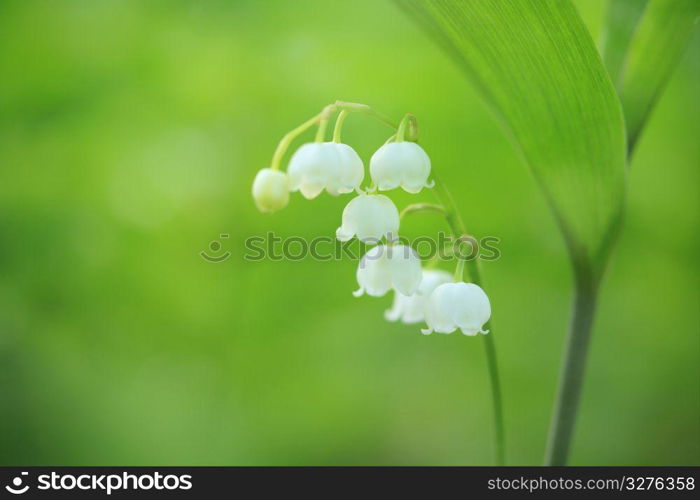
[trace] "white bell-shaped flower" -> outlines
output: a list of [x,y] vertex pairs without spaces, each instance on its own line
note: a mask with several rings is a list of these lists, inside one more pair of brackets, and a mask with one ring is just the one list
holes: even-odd
[[430,188],[434,186],[434,182],[427,182],[431,171],[431,164],[430,159],[426,152],[415,142],[402,141],[400,142],[390,142],[382,146],[375,152],[370,161],[370,173],[372,180],[379,190],[389,190],[399,187],[410,193],[417,193],[424,187]]
[[427,301],[432,291],[438,286],[444,283],[452,282],[453,278],[450,273],[440,270],[424,270],[422,274],[422,279],[419,287],[416,293],[412,295],[405,295],[397,291],[394,298],[393,307],[385,312],[385,318],[389,321],[396,321],[400,320],[404,323],[409,324],[421,322],[425,320],[425,309]]
[[360,261],[356,276],[360,288],[353,293],[357,298],[365,293],[371,296],[379,297],[385,295],[389,290],[393,289],[405,295],[413,295],[418,289],[422,279],[421,262],[417,254],[411,247],[403,245],[378,245],[367,251]]
[[458,328],[466,335],[473,336],[479,333],[489,333],[483,330],[483,325],[489,320],[491,313],[490,302],[484,291],[477,285],[470,283],[459,282],[439,285],[431,294],[428,299],[425,310],[425,318],[428,328],[421,331],[426,335],[435,332],[448,334],[453,332]]
[[394,203],[387,197],[383,195],[373,195],[361,194],[349,201],[343,211],[342,218],[342,225],[336,230],[336,238],[341,241],[347,241],[356,235],[362,242],[377,242],[383,237],[397,236],[400,221],[399,212]]
[[354,149],[345,144],[332,142],[324,142],[322,143],[308,143],[303,145],[295,152],[290,161],[288,169],[291,191],[300,191],[305,198],[312,199],[317,196],[325,189],[332,195],[351,192],[359,189],[364,177],[364,169],[363,162]]
[[282,209],[288,204],[289,198],[289,180],[287,174],[281,171],[268,168],[264,168],[258,172],[253,182],[252,193],[257,208],[262,212],[273,212]]

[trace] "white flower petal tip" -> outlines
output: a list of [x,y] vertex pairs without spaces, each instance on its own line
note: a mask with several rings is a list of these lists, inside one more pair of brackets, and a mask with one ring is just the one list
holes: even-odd
[[375,152],[370,161],[370,174],[372,180],[379,190],[384,191],[401,187],[406,191],[413,194],[420,192],[422,188],[430,188],[434,186],[434,181],[428,182],[428,177],[431,171],[431,164],[429,156],[417,143],[406,141],[400,142],[391,142],[384,145]]
[[[433,290],[441,284],[451,282],[453,278],[451,274],[441,270],[424,270],[419,288],[413,295],[405,295],[399,292],[395,292],[393,307],[385,312],[385,319],[388,321],[396,321],[400,320],[406,324],[413,324],[422,322],[425,318],[425,308],[428,299]],[[429,332],[423,334],[430,334],[432,330]]]
[[459,282],[457,283],[446,283],[438,285],[429,296],[425,308],[425,321],[429,329],[441,333],[450,334],[459,328],[464,335],[475,336],[479,333],[485,334],[489,332],[482,327],[490,320],[491,311],[490,302],[484,291],[477,285],[470,283]]
[[287,174],[281,171],[268,168],[264,168],[257,173],[252,185],[252,195],[257,208],[262,212],[267,213],[271,213],[286,207],[289,201],[289,180]]
[[479,331],[471,329],[466,329],[462,328],[461,331],[465,336],[476,336],[479,332]]
[[289,181],[289,187],[292,192],[300,191],[305,198],[312,199],[316,197],[324,190],[333,195],[348,193],[359,190],[364,177],[364,165],[358,154],[349,146],[345,144],[332,142],[324,142],[322,143],[308,143],[303,145],[295,152],[290,161],[288,169]]
[[433,330],[429,328],[425,329],[421,329],[421,333],[424,335],[431,335],[433,332]]
[[336,231],[336,239],[343,242],[348,241],[352,238],[353,234],[348,234],[344,232],[342,227],[339,227]]
[[389,309],[384,312],[384,319],[387,321],[391,322],[395,322],[399,320],[400,318],[399,316],[394,309]]
[[361,286],[359,289],[352,292],[352,295],[355,297],[360,297],[364,295],[365,291]]
[[384,237],[389,238],[398,234],[400,219],[398,210],[392,201],[384,195],[373,195],[361,194],[351,200],[343,210],[342,219],[342,225],[336,230],[336,238],[340,241],[349,241],[354,235],[364,242],[377,243]]
[[385,295],[391,288],[405,295],[412,295],[419,287],[422,279],[421,262],[417,254],[412,248],[402,245],[382,245],[370,248],[361,259],[356,274],[357,280],[360,287],[367,295],[378,297]]

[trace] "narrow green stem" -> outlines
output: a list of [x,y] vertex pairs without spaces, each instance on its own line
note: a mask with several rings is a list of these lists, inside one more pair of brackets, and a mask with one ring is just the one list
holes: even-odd
[[[339,143],[343,122],[349,112],[360,112],[388,126],[397,131],[387,142],[395,139],[399,141],[407,140],[416,141],[419,133],[416,117],[408,112],[398,125],[389,118],[364,104],[337,101],[327,106],[318,114],[286,134],[280,142],[273,156],[271,168],[278,170],[282,159],[293,140],[317,123],[318,129],[315,140],[319,142],[324,141],[328,122],[333,113],[340,111],[334,130],[333,140]],[[491,383],[494,411],[496,442],[496,459],[499,466],[505,464],[505,439],[503,421],[502,400],[493,333],[485,334],[486,355]],[[430,204],[426,203],[410,205],[401,213],[401,217],[410,213],[423,212],[436,213],[444,217],[450,227],[454,237],[458,238],[466,235],[465,227],[452,196],[442,182],[437,182],[438,190],[443,194],[438,195],[442,201],[442,205]],[[462,281],[465,265],[468,266],[468,272],[472,282],[483,287],[479,270],[478,261],[459,259],[454,279]]]
[[[490,322],[483,327],[490,332],[485,335],[481,335],[484,341],[488,368],[491,384],[492,400],[494,416],[494,428],[496,443],[496,463],[501,466],[505,465],[505,434],[503,414],[502,397],[501,387],[498,367],[493,329]],[[483,282],[481,278],[479,267],[473,259],[467,263],[473,263],[469,270],[469,274],[472,282],[480,287],[484,288]]]
[[403,142],[406,138],[406,133],[408,128],[408,140],[412,141],[416,141],[418,137],[418,128],[417,121],[414,115],[408,112],[402,119],[399,124],[398,129],[396,135],[396,142]]
[[[484,339],[489,374],[491,386],[494,421],[494,427],[496,446],[496,465],[505,465],[505,434],[503,414],[502,395],[496,353],[495,341],[492,327],[487,323],[486,328],[490,330],[488,334],[481,335]],[[433,176],[436,180],[436,194],[446,210],[445,218],[455,238],[467,235],[465,227],[460,214],[457,209],[454,199],[445,184],[444,185],[433,171]],[[462,265],[466,264],[469,276],[472,283],[484,288],[477,259],[466,260],[460,258]]]
[[319,122],[317,131],[315,137],[315,142],[319,143],[324,142],[327,128],[331,116],[335,111],[337,106],[333,105],[327,105],[322,111],[319,116]]
[[390,118],[367,105],[363,104],[340,101],[336,101],[334,105],[336,109],[345,110],[352,112],[360,112],[384,124],[393,129],[397,129],[397,123]]
[[281,160],[294,139],[316,124],[319,126],[315,138],[316,143],[324,141],[327,124],[332,114],[339,110],[350,112],[359,112],[368,116],[382,123],[395,130],[398,125],[388,117],[374,110],[369,105],[340,101],[336,101],[335,103],[325,106],[322,111],[283,136],[275,151],[272,159],[270,168],[276,170],[280,168]]
[[396,142],[400,142],[404,141],[407,122],[406,118],[405,118],[403,119],[402,119],[399,125],[396,135]]
[[442,205],[427,203],[416,203],[406,206],[400,213],[400,219],[403,219],[407,215],[418,213],[432,213],[440,215],[445,216],[447,215],[447,211]]
[[464,266],[465,260],[461,258],[458,257],[458,260],[456,268],[453,276],[454,282],[463,282],[464,280]]
[[286,134],[280,141],[275,151],[272,159],[270,168],[274,170],[279,169],[282,157],[294,139],[317,123],[320,119],[322,113],[319,113]]
[[582,272],[577,273],[574,299],[570,326],[565,346],[564,359],[561,369],[558,388],[546,451],[545,464],[557,466],[566,464],[573,434],[584,376],[587,354],[596,306],[598,286],[594,280],[589,277],[593,273]]
[[[502,398],[494,338],[492,330],[487,334],[482,336],[484,340],[484,344],[492,388],[492,396],[495,416],[496,452],[496,460],[498,465],[505,465],[505,434],[503,417]],[[489,323],[485,326],[489,329]]]
[[[487,323],[486,328],[491,331],[483,336],[486,356],[491,386],[494,417],[494,427],[496,447],[496,464],[505,466],[505,435],[502,400],[502,396],[494,336],[490,323]],[[421,203],[407,206],[399,215],[403,216],[413,213],[436,213],[444,217],[455,238],[463,237],[467,235],[464,223],[456,206],[454,199],[444,183],[440,181],[434,171],[432,176],[436,178],[436,195],[440,201],[440,205]],[[466,260],[460,258],[455,271],[455,281],[463,281],[464,264],[468,264],[468,273],[472,283],[484,288],[477,259]]]
[[336,121],[334,128],[333,137],[333,142],[337,143],[341,143],[341,135],[342,127],[346,118],[349,113],[349,110],[342,110],[339,114]]
[[408,140],[413,141],[417,141],[419,136],[418,123],[416,118],[413,114],[409,113],[408,116],[409,127],[408,128]]
[[319,120],[319,124],[315,137],[314,141],[318,143],[324,142],[325,138],[328,121],[323,119]]

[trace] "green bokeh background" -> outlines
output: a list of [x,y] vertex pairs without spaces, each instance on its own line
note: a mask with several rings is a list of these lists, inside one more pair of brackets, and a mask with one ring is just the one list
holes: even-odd
[[[458,335],[421,336],[417,327],[386,323],[381,315],[392,299],[354,298],[354,261],[245,262],[244,239],[271,231],[283,236],[333,235],[348,197],[322,196],[310,203],[295,194],[286,210],[270,216],[255,211],[249,188],[257,169],[267,166],[279,137],[335,99],[364,102],[396,118],[408,110],[420,118],[423,145],[456,196],[472,233],[500,237],[501,259],[482,265],[490,296],[504,391],[509,464],[541,464],[571,298],[570,275],[562,239],[531,177],[490,112],[448,58],[389,1],[21,1],[0,2],[0,464],[489,464],[493,461],[491,407],[482,340]],[[700,324],[698,279],[699,219],[700,43],[696,35],[649,121],[631,166],[626,226],[609,272],[596,325],[571,462],[575,464],[700,464]],[[367,160],[388,134],[381,125],[354,114],[346,123],[345,139]],[[605,1],[577,2],[595,39],[600,31]],[[407,221],[403,231],[409,236],[435,233],[442,226],[427,216]],[[220,265],[204,261],[198,254],[217,239],[232,256]],[[416,197],[393,196],[400,205],[412,200],[433,201],[429,192]]]

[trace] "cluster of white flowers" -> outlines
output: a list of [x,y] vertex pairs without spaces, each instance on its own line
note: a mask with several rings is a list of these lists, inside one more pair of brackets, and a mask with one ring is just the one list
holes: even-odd
[[[315,142],[302,145],[292,156],[286,173],[273,167],[260,170],[253,181],[253,197],[258,208],[264,212],[273,212],[283,208],[288,204],[290,192],[299,191],[306,200],[315,198],[325,191],[334,196],[345,193],[357,193],[343,209],[341,226],[336,231],[337,240],[347,241],[355,237],[364,242],[377,244],[365,253],[359,264],[356,276],[360,288],[353,295],[380,297],[393,290],[395,294],[393,307],[384,314],[387,320],[408,323],[427,322],[427,328],[422,333],[451,333],[459,328],[466,336],[486,332],[483,327],[490,317],[490,305],[487,296],[478,285],[454,281],[448,272],[437,270],[423,270],[420,259],[415,251],[408,246],[392,244],[390,240],[398,236],[400,221],[399,211],[390,198],[377,192],[400,188],[411,194],[419,193],[423,188],[432,188],[435,182],[429,181],[431,162],[429,156],[416,142],[392,138],[375,152],[370,160],[369,169],[372,186],[364,191],[361,186],[365,175],[364,162],[351,146],[338,142]],[[388,243],[379,243],[384,238]]]

